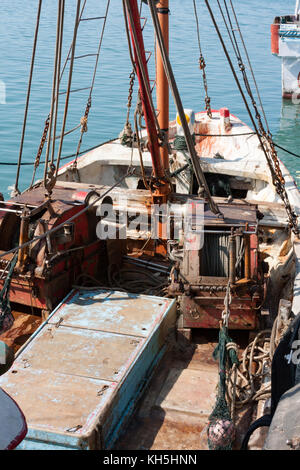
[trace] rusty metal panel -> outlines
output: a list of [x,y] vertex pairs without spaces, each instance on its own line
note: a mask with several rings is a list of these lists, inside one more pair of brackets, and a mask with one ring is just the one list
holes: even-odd
[[241,208],[240,204],[233,203],[229,204],[225,204],[219,203],[218,206],[220,210],[223,215],[223,218],[219,218],[214,215],[211,211],[208,205],[205,206],[205,225],[216,225],[241,226],[247,224],[251,226],[257,226],[257,217],[256,206],[245,203]]
[[[222,313],[224,309],[224,302],[223,298],[212,297],[210,298],[200,298],[195,299],[191,297],[183,296],[181,303],[181,308],[184,319],[183,326],[186,328],[207,328],[218,329],[222,317]],[[229,329],[242,329],[251,330],[256,328],[257,326],[256,302],[251,300],[251,298],[233,298],[230,311]]]
[[176,314],[176,304],[174,300],[147,296],[128,295],[121,292],[97,290],[93,291],[73,291],[19,351],[13,369],[0,378],[0,385],[18,401],[27,419],[29,431],[20,448],[29,449],[99,449],[113,446],[125,422],[129,418],[154,366],[163,353],[166,337],[171,327],[175,326]]

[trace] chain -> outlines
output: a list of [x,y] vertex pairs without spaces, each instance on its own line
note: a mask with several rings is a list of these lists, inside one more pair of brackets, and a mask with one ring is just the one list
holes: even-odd
[[197,33],[199,50],[200,54],[199,63],[200,70],[202,71],[204,88],[205,92],[205,109],[209,117],[212,118],[211,104],[211,100],[208,94],[208,88],[206,72],[205,70],[206,66],[205,60],[203,55],[202,52],[200,36],[199,22],[196,4],[195,0],[193,0],[194,6],[195,20],[196,18]]
[[207,111],[207,115],[211,118],[212,118],[211,104],[211,100],[208,94],[208,88],[206,72],[205,73],[206,64],[205,60],[202,54],[200,52],[199,65],[201,71],[202,69],[203,81],[205,93],[205,110]]
[[238,65],[243,77],[243,78],[247,92],[251,100],[252,105],[255,111],[255,115],[260,133],[267,141],[268,145],[264,146],[265,152],[272,177],[272,180],[278,194],[282,200],[288,216],[289,222],[289,227],[292,229],[296,236],[299,236],[298,219],[297,215],[291,207],[285,186],[285,180],[282,173],[277,153],[270,130],[266,131],[263,124],[261,115],[251,89],[247,75],[245,66],[242,60],[240,53],[236,53],[237,55]]
[[87,132],[88,130],[87,123],[90,110],[92,104],[91,97],[89,97],[86,107],[84,117],[83,115],[80,121],[81,127],[81,132],[80,137],[77,148],[76,155],[75,159],[72,165],[72,170],[76,170],[77,168],[77,162],[78,156],[80,152],[82,142],[83,134]]
[[54,164],[50,163],[49,164],[48,171],[46,177],[45,186],[45,190],[46,188],[47,192],[45,195],[46,197],[50,199],[52,194],[53,189],[56,183],[55,172],[56,168]]
[[81,133],[87,132],[87,125],[88,117],[90,110],[92,104],[91,97],[89,97],[86,107],[85,113],[83,118],[81,119],[85,122],[84,123],[83,125],[82,122],[81,122],[82,126]]
[[229,323],[230,311],[230,306],[232,302],[232,299],[230,282],[228,282],[226,293],[224,300],[224,309],[222,313],[222,317],[223,325],[224,327],[228,328]]
[[135,74],[134,69],[129,76],[130,80],[128,96],[128,101],[127,106],[128,110],[127,113],[126,124],[130,123],[129,122],[129,119],[131,107],[132,105],[133,91],[135,79]]
[[130,114],[132,103],[135,78],[135,73],[134,68],[129,76],[130,80],[128,95],[127,110],[127,112],[126,121],[123,129],[119,136],[119,137],[123,146],[132,146],[133,142],[133,134],[130,122],[129,121]]
[[267,159],[268,164],[271,172],[273,184],[274,184],[276,191],[282,200],[286,210],[288,216],[289,222],[290,227],[297,236],[299,235],[299,230],[298,225],[297,214],[293,210],[289,201],[285,186],[285,180],[281,170],[277,152],[274,145],[272,135],[270,132],[266,132],[262,123],[261,116],[257,108],[255,100],[253,98],[253,105],[256,111],[256,117],[258,121],[261,134],[266,140],[268,144],[265,148]]
[[50,114],[49,114],[45,122],[44,130],[43,133],[40,144],[35,161],[34,165],[35,169],[39,166],[40,162],[40,159],[43,151],[44,145],[47,139],[47,136],[49,128],[50,118]]
[[33,175],[31,184],[31,188],[34,182],[36,171],[40,164],[40,161],[45,143],[47,139],[47,136],[49,128],[50,118],[50,114],[49,114],[45,122],[44,130],[42,136],[38,150],[35,160],[34,167]]

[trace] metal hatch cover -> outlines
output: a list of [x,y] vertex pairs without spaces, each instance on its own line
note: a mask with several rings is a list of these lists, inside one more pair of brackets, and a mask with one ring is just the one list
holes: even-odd
[[0,386],[17,400],[24,412],[28,425],[28,435],[19,447],[23,449],[103,449],[112,447],[131,414],[138,399],[155,365],[165,351],[165,338],[171,328],[175,327],[176,315],[176,304],[174,300],[148,296],[125,294],[121,292],[96,289],[92,291],[73,291],[21,349],[11,370],[0,378]]
[[50,325],[58,322],[62,325],[77,328],[131,335],[142,337],[146,337],[150,332],[159,318],[170,305],[170,301],[163,298],[144,296],[122,292],[102,290],[96,291],[83,291],[74,293],[74,296],[65,304],[63,309],[59,309],[49,320]]

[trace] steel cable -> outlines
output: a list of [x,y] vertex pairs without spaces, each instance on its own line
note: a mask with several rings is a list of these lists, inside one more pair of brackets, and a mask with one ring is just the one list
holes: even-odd
[[40,19],[42,3],[42,0],[39,0],[39,4],[38,9],[36,25],[34,40],[33,50],[32,55],[30,72],[28,86],[26,102],[24,114],[23,125],[21,140],[20,144],[19,157],[17,165],[18,166],[17,171],[14,190],[15,194],[19,193],[18,185],[21,165],[25,135],[29,105],[31,90],[33,73],[35,60],[37,42],[38,38]]

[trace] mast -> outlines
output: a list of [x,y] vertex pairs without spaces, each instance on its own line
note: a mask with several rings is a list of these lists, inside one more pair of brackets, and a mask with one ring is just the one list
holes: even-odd
[[295,15],[296,17],[298,14],[299,10],[299,6],[300,0],[296,0]]
[[141,27],[139,11],[137,3],[137,0],[125,0],[132,43],[136,67],[136,71],[139,83],[139,87],[147,132],[149,140],[148,147],[151,155],[154,177],[159,180],[163,180],[165,176],[164,168],[161,161],[159,144],[156,123],[156,118],[151,95],[150,85],[142,31]]
[[[158,120],[161,130],[165,132],[167,141],[168,140],[169,120],[169,90],[168,81],[165,72],[161,52],[157,41],[156,79],[157,107],[159,112],[158,116]],[[169,53],[169,0],[160,0],[156,7],[161,28],[164,42],[167,53]],[[169,155],[167,146],[160,147],[161,160],[165,170],[169,170]]]

